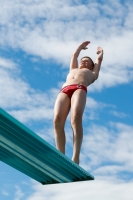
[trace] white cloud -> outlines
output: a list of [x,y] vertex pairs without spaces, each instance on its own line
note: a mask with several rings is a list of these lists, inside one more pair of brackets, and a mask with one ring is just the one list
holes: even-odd
[[5,196],[9,196],[9,193],[7,191],[3,190],[2,189],[2,194]]
[[110,114],[120,118],[124,118],[128,116],[128,115],[122,112],[118,112],[114,110],[113,110],[109,112]]
[[38,131],[37,130],[37,134],[41,137],[46,141],[52,145],[54,146],[55,144],[54,135],[54,131],[53,127],[47,128],[49,127],[46,127],[42,129]]
[[101,199],[104,200],[113,200],[111,199],[118,200],[118,199],[125,200],[132,200],[132,196],[133,194],[132,190],[133,184],[132,182],[123,182],[115,179],[109,180],[109,177],[108,180],[98,179],[98,180],[83,182],[67,184],[60,184],[45,186],[41,186],[41,185],[34,182],[32,184],[34,190],[33,194],[26,199],[27,200],[43,200],[47,199],[52,200],[58,200],[62,199],[67,200],[71,200],[75,199],[79,200],[83,199],[86,200],[90,199],[97,200]]
[[13,70],[16,69],[16,65],[13,61],[0,57],[0,67],[2,67],[6,69],[6,68],[11,70],[12,68]]
[[133,161],[132,157],[133,153],[133,145],[132,147],[133,139],[133,127],[119,123],[114,124],[112,122],[109,128],[107,128],[103,126],[98,126],[94,125],[90,127],[89,128],[89,129],[84,131],[87,133],[84,137],[84,143],[83,141],[81,160],[82,166],[88,170],[93,170],[96,175],[99,176],[100,174],[105,175],[109,174],[112,176],[121,172],[125,172],[125,171],[129,173],[133,172]]
[[[104,110],[106,108],[115,108],[115,105],[111,104],[107,104],[103,102],[96,101],[96,100],[90,97],[89,98],[89,93],[86,99],[86,104],[83,117],[83,121],[90,120],[99,119],[99,116],[100,112],[98,111]],[[90,91],[90,87],[89,90],[87,91]]]
[[1,93],[0,100],[0,105],[2,108],[7,110],[12,115],[22,122],[26,122],[30,120],[34,120],[51,119],[53,118],[53,110],[54,102],[56,98],[58,91],[58,89],[52,89],[51,87],[50,93],[51,91],[51,95],[50,96],[48,91],[44,93],[39,91],[37,91],[30,87],[30,85],[20,78],[21,74],[19,66],[18,66],[13,62],[9,60],[2,58],[0,61],[1,61],[0,68],[0,78],[1,76],[0,83],[0,89]]
[[88,108],[92,108],[96,109],[98,106],[99,105],[98,102],[97,102],[93,99],[91,97],[87,97],[86,102],[86,107]]
[[24,123],[28,122],[30,120],[34,120],[32,121],[36,120],[36,121],[45,119],[50,120],[53,118],[53,107],[51,108],[47,108],[48,105],[43,105],[39,106],[31,106],[30,108],[26,109],[14,110],[9,112],[10,114],[19,120]]
[[17,184],[15,187],[16,191],[15,192],[15,196],[14,200],[21,200],[24,195],[24,194],[21,189]]

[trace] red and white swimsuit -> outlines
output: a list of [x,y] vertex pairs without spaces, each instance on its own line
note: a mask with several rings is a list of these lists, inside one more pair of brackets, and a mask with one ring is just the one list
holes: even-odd
[[73,94],[77,89],[81,89],[86,91],[87,94],[87,87],[83,86],[85,85],[77,84],[71,84],[73,85],[69,85],[62,88],[60,92],[62,92],[68,95],[69,97],[70,98],[71,98]]

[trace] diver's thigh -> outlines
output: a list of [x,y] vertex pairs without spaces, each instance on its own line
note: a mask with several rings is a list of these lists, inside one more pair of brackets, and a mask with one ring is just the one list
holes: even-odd
[[71,113],[75,115],[79,115],[82,116],[82,114],[83,114],[86,102],[86,92],[84,90],[80,89],[79,89],[75,91],[72,96],[71,101]]
[[71,103],[70,98],[64,93],[59,93],[59,94],[56,100],[54,108],[54,117],[57,117],[63,119],[61,120],[65,120],[69,112]]

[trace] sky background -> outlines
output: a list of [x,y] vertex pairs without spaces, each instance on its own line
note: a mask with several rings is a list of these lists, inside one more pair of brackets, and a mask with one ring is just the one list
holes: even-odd
[[[98,0],[42,0],[0,0],[0,107],[9,113],[52,145],[55,146],[53,128],[53,110],[55,101],[62,85],[65,81],[69,68],[70,59],[73,52],[81,42],[88,40],[91,42],[88,47],[88,50],[80,52],[79,60],[82,56],[89,55],[95,62],[96,56],[96,50],[99,45],[104,49],[104,57],[99,77],[95,83],[88,87],[87,101],[83,118],[84,136],[81,153],[81,166],[95,176],[95,180],[84,182],[43,186],[30,178],[1,162],[0,167],[0,199],[3,200],[65,200],[82,199],[86,200],[90,199],[95,200],[133,200],[133,1],[131,0]],[[71,159],[72,153],[72,132],[70,124],[70,116],[68,116],[65,128],[67,140],[66,151],[67,156]]]

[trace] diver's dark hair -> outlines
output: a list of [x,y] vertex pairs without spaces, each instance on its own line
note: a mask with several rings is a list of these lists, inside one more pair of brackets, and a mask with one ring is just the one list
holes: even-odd
[[92,59],[88,56],[85,56],[80,59],[82,60],[84,58],[89,58],[91,61],[94,69],[94,63]]

